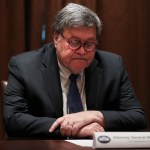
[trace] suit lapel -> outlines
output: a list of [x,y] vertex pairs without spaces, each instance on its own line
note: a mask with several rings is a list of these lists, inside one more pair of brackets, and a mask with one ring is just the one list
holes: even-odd
[[86,79],[85,83],[86,97],[87,109],[90,110],[99,110],[100,106],[101,108],[102,102],[102,93],[103,89],[102,84],[103,84],[102,82],[103,78],[102,80],[102,74],[103,70],[101,66],[99,65],[98,67],[97,64],[98,64],[96,60],[94,60],[90,67],[88,67],[85,71],[85,81]]
[[53,105],[53,107],[55,111],[57,117],[59,117],[63,115],[63,104],[62,93],[59,74],[59,69],[58,67],[56,55],[54,47],[50,49],[47,49],[44,60],[43,61],[42,65],[41,70],[44,80],[45,83],[49,94],[50,99]]

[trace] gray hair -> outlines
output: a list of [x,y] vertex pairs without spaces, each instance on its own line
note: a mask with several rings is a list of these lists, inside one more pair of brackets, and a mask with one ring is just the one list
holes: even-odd
[[96,32],[98,37],[100,35],[101,29],[102,24],[98,16],[92,11],[88,8],[78,4],[70,3],[69,4],[59,11],[55,17],[55,19],[53,25],[53,31],[58,33],[62,33],[65,28],[68,27],[79,27],[83,26],[90,27],[96,27]]

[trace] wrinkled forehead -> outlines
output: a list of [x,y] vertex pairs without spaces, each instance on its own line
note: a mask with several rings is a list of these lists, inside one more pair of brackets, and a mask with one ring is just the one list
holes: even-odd
[[68,37],[68,38],[71,37],[80,38],[84,40],[91,39],[96,40],[97,39],[96,32],[96,27],[87,27],[83,26],[81,27],[74,27],[64,28],[63,32],[60,34],[62,34]]

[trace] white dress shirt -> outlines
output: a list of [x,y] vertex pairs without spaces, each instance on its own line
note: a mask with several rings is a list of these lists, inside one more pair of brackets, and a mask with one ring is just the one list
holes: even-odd
[[[71,73],[71,72],[63,66],[61,65],[59,61],[58,61],[60,76],[62,90],[63,102],[63,111],[64,115],[67,114],[68,110],[67,109],[67,97],[70,81],[69,77]],[[82,71],[79,75],[78,79],[77,80],[77,84],[81,97],[83,108],[85,110],[87,110],[86,103],[85,85],[85,78],[84,71]]]

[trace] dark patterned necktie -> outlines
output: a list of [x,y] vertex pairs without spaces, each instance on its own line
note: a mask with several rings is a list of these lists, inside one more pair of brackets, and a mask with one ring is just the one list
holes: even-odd
[[83,111],[83,108],[80,95],[77,85],[77,81],[78,75],[71,74],[69,78],[70,80],[70,84],[67,97],[67,104],[69,113],[73,113]]

